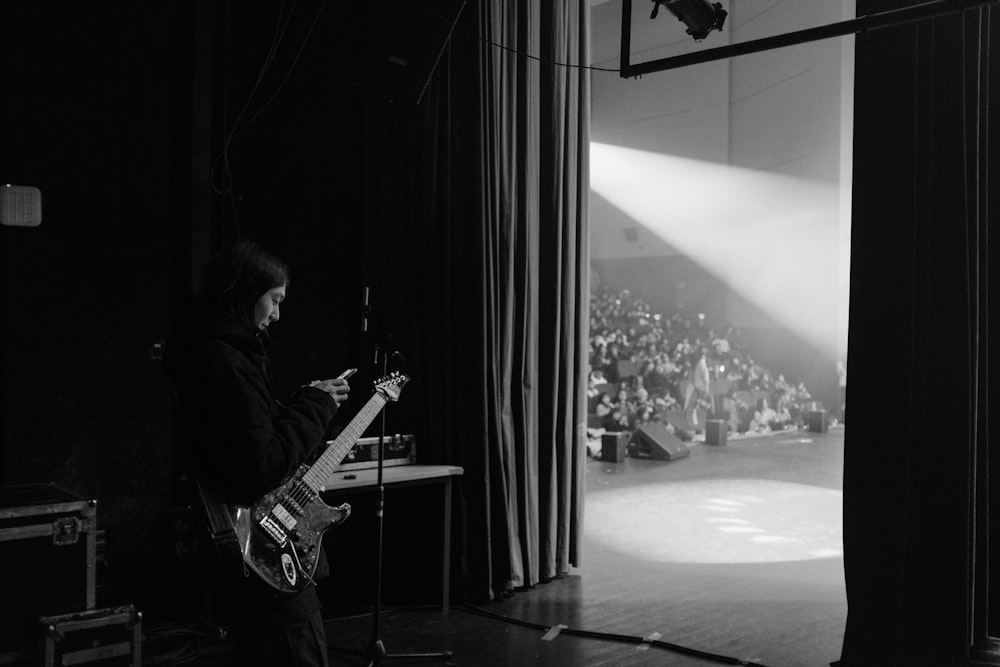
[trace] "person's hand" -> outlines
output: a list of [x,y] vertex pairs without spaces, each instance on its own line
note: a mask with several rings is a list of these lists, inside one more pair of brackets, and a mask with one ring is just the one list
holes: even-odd
[[324,380],[315,380],[310,382],[308,386],[316,388],[326,392],[333,398],[338,405],[346,401],[349,397],[350,387],[347,379],[337,378]]

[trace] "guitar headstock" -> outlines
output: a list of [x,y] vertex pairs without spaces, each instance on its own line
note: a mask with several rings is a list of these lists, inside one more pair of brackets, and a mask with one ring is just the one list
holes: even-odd
[[385,395],[388,400],[397,401],[400,393],[403,387],[411,378],[407,375],[399,371],[395,371],[375,382],[375,389]]

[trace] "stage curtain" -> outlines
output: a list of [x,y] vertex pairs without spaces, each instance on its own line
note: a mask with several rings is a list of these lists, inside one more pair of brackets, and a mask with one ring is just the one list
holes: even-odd
[[[966,11],[880,31],[857,39],[850,329],[850,419],[845,438],[844,491],[844,541],[848,618],[841,662],[842,667],[963,664],[988,653],[999,628],[991,614],[989,592],[996,577],[996,520],[989,515],[997,497],[996,456],[990,457],[989,372],[997,354],[990,349],[991,293],[989,274],[998,254],[989,241],[989,211],[995,207],[997,169],[989,164],[996,149],[996,125],[989,119],[999,91],[996,73],[998,15],[994,7]],[[914,2],[858,1],[858,15],[871,14]],[[995,656],[981,664],[997,664]]]
[[588,322],[588,228],[587,224],[589,83],[587,70],[555,64],[587,65],[587,6],[579,0],[557,0],[550,2],[483,2],[479,30],[484,39],[481,62],[484,207],[483,316],[488,348],[484,366],[488,420],[487,442],[491,464],[488,477],[491,506],[499,530],[490,531],[491,555],[497,565],[491,574],[493,591],[534,584],[565,572],[577,561],[582,512],[584,391]]
[[588,12],[586,0],[483,1],[467,3],[418,105],[369,101],[364,122],[366,203],[361,282],[372,286],[373,327],[391,331],[413,378],[392,413],[397,423],[418,425],[418,462],[462,465],[453,530],[457,597],[480,602],[561,575],[580,562],[585,451],[585,381],[589,319],[588,222],[589,72],[576,66],[588,64]]

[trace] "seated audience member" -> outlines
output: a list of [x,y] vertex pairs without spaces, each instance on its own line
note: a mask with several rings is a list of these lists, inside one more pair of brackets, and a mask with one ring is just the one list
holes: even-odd
[[772,430],[781,430],[793,425],[794,422],[789,409],[790,400],[787,394],[781,393],[778,397],[774,411],[775,414],[770,425]]
[[721,411],[726,414],[726,418],[728,430],[734,433],[741,433],[747,431],[743,419],[748,410],[748,406],[742,401],[735,396],[735,387],[732,387],[722,398],[720,407]]
[[600,393],[597,387],[607,382],[601,370],[593,370],[588,375],[588,397],[596,397]]
[[627,384],[623,383],[620,387],[616,399],[613,401],[614,407],[620,411],[620,418],[626,426],[630,426],[634,421],[637,410],[637,404],[633,397],[630,396]]
[[596,371],[600,371],[603,376],[607,378],[606,369],[613,364],[607,350],[607,346],[602,342],[593,351],[590,361],[590,366]]
[[785,379],[784,374],[778,374],[778,375],[774,382],[774,391],[782,393],[791,393],[794,389]]
[[668,394],[665,396],[656,397],[653,403],[658,415],[658,421],[666,421],[665,416],[667,412],[679,409],[679,405],[676,399]]
[[711,342],[712,346],[719,357],[723,357],[731,352],[731,347],[729,342],[725,337],[715,336],[714,333],[710,332]]
[[644,403],[639,406],[636,416],[635,424],[633,426],[637,428],[640,425],[651,422],[657,421],[657,414],[652,404]]
[[796,389],[796,398],[801,402],[805,402],[811,400],[812,396],[806,388],[804,382],[800,382]]
[[648,362],[651,367],[644,375],[644,385],[652,394],[659,395],[669,394],[670,379],[668,375],[668,369],[666,359],[662,356],[657,356],[654,361]]
[[771,425],[774,421],[776,417],[776,413],[769,405],[767,397],[760,397],[757,402],[757,409],[755,410],[751,424],[751,430],[759,433],[766,432],[771,430]]
[[615,408],[611,400],[610,395],[603,391],[600,396],[594,412],[599,417],[607,417]]
[[629,426],[628,416],[619,408],[616,406],[604,420],[604,429],[608,432],[619,432],[628,430]]
[[[781,428],[783,424],[796,423],[811,398],[802,383],[795,386],[780,375],[760,366],[748,353],[737,329],[730,323],[722,334],[701,316],[696,321],[679,310],[671,314],[653,314],[653,308],[627,290],[616,293],[600,289],[591,296],[591,369],[595,372],[588,377],[588,406],[595,424],[607,422],[614,429],[633,429],[648,421],[668,422],[668,413],[686,407],[688,420],[700,417],[698,410],[721,410],[726,413],[729,427],[737,433],[766,428]],[[733,396],[719,397],[714,404],[705,404],[706,389],[711,390],[706,381],[705,365],[717,370],[729,389],[769,391],[778,409],[762,414]],[[635,376],[619,377],[618,361],[630,361],[636,364]],[[618,386],[610,396],[600,396],[606,382]]]
[[636,400],[637,403],[643,403],[647,400],[649,395],[647,390],[644,385],[643,376],[635,376],[632,381],[632,395]]

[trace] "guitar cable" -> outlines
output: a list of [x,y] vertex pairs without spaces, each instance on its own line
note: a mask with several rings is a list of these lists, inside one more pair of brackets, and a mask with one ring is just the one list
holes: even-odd
[[[640,645],[647,645],[667,650],[676,653],[730,665],[764,667],[768,667],[766,664],[755,660],[741,659],[691,648],[658,639],[646,638],[637,636],[575,629],[562,626],[555,626],[559,628],[558,633],[586,638]],[[552,630],[554,626],[548,626],[488,611],[474,605],[465,604],[454,607],[466,612],[500,621],[546,632]]]

